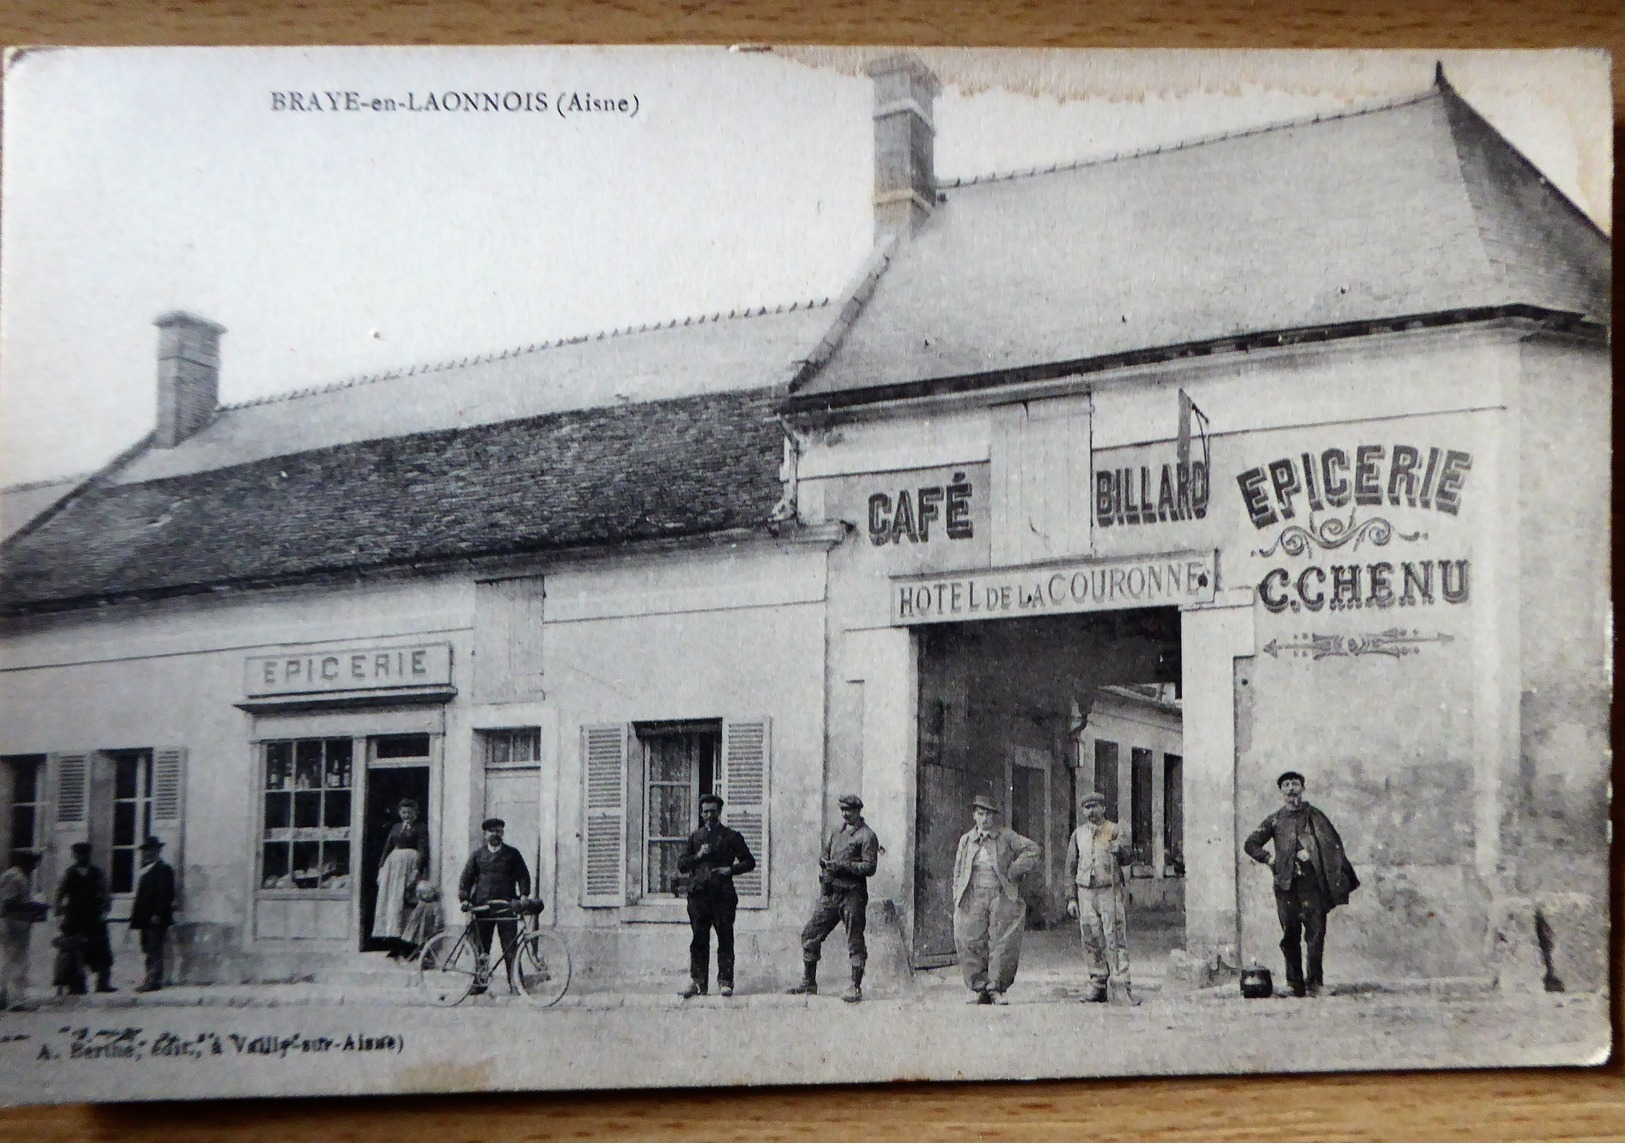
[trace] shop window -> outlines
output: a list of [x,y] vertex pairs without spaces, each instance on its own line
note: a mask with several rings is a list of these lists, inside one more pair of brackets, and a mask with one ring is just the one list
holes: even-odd
[[1164,854],[1164,875],[1181,877],[1185,875],[1183,856],[1183,762],[1181,755],[1164,754],[1164,828],[1163,832]]
[[1154,756],[1151,749],[1134,747],[1131,751],[1131,839],[1132,862],[1137,866],[1150,866],[1153,861]]
[[540,728],[526,728],[504,729],[482,731],[481,736],[484,747],[484,759],[487,767],[510,765],[534,765],[540,761]]
[[[266,891],[347,892],[350,886],[353,809],[353,741],[347,738],[267,742],[263,745],[264,781],[260,887]],[[415,737],[379,738],[379,750],[384,741],[407,742]],[[427,755],[427,736],[423,748]]]
[[43,810],[46,758],[43,754],[4,758],[0,765],[0,794],[6,801],[6,812],[0,830],[6,832],[3,854],[7,864],[15,863],[15,854],[20,850],[40,849],[43,845]]
[[1119,747],[1116,742],[1097,739],[1094,743],[1094,787],[1105,799],[1106,819],[1115,823],[1119,823],[1118,791]]
[[758,869],[735,880],[742,908],[766,908],[768,893],[768,793],[771,737],[767,719],[583,727],[582,735],[584,814],[581,903],[589,908],[617,906],[644,899],[669,899],[680,887],[676,866],[698,819],[698,798],[713,791],[725,799],[724,822],[742,834],[756,859]]

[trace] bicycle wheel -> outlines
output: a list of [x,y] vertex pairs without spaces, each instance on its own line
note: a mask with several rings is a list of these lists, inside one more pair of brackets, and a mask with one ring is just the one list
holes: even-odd
[[550,1006],[562,998],[568,987],[571,974],[570,954],[562,939],[550,932],[542,931],[528,934],[518,946],[515,985],[519,993],[528,1003],[540,1007]]
[[429,1004],[445,1007],[455,1006],[465,999],[474,985],[478,974],[479,954],[466,934],[456,935],[444,932],[432,937],[424,947],[418,963],[421,990]]

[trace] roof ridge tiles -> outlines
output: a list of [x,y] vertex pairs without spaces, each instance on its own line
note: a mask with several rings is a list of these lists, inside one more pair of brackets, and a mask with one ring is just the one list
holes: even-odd
[[346,390],[359,386],[509,359],[560,347],[667,329],[717,323],[729,320],[816,309],[829,306],[831,296],[769,306],[738,308],[725,312],[674,317],[668,320],[581,333],[464,358],[433,361],[349,376],[324,384],[317,384],[275,394],[258,396],[218,406],[219,411],[237,410]]
[[1017,180],[1043,174],[1067,172],[1171,152],[1182,151],[1205,145],[1332,121],[1353,118],[1412,105],[1442,95],[1438,86],[1430,86],[1427,90],[1413,95],[1366,105],[1331,114],[1321,113],[1225,132],[1214,133],[1181,141],[1072,161],[1059,161],[1051,165],[959,177],[939,183],[938,190],[949,190]]

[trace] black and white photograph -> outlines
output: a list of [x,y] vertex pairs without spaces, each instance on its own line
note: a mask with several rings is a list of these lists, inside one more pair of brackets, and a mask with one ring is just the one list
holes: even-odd
[[736,46],[732,48],[13,48],[5,59],[0,234],[0,1103],[1602,1065],[1610,1053],[1612,63],[1604,51],[1130,51]]

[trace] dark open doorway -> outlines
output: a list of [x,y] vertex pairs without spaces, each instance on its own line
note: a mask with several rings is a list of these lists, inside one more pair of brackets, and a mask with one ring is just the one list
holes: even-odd
[[1176,705],[1181,677],[1179,610],[1163,608],[922,627],[917,630],[919,663],[918,755],[912,960],[916,967],[942,966],[955,960],[952,933],[952,874],[958,839],[971,825],[970,802],[981,793],[1003,806],[1005,822],[1042,845],[1045,860],[1024,882],[1029,928],[1053,928],[1065,921],[1064,849],[1077,821],[1077,798],[1096,785],[1094,762],[1080,762],[1080,734],[1100,692],[1107,687],[1166,685]]
[[[398,821],[397,807],[403,799],[412,798],[418,802],[422,819],[428,824],[430,781],[427,736],[379,737],[372,743],[367,777],[361,870],[359,874],[360,906],[360,948],[363,952],[391,948],[389,941],[374,939],[372,935],[378,895],[378,872],[388,834]],[[440,843],[431,825],[430,836],[431,854]]]

